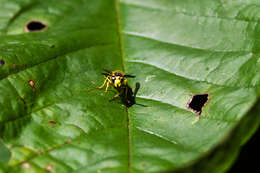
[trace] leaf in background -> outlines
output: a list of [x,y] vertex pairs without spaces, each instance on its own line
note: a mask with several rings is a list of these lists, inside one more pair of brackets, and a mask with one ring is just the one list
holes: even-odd
[[[217,158],[229,158],[226,164],[214,162],[215,172],[224,172],[231,164],[239,147],[255,130],[259,125],[259,110],[252,114],[247,113],[258,101],[260,82],[258,40],[259,27],[257,10],[260,4],[255,2],[204,0],[194,2],[189,0],[152,0],[148,1],[136,0],[79,0],[75,1],[29,0],[12,1],[0,0],[0,25],[0,79],[0,133],[12,154],[11,158],[5,168],[10,172],[107,172],[116,173],[129,172],[134,173],[178,170],[193,163],[197,165],[204,165],[202,172],[208,169],[202,159],[215,148]],[[111,91],[107,94],[94,88],[103,83],[102,68],[113,70],[119,69],[138,77],[130,82],[133,86],[136,81],[141,82],[141,88],[136,101],[149,107],[142,107],[135,105],[127,110],[120,102],[107,102],[115,94]],[[186,106],[194,94],[208,94],[209,99],[202,111],[203,116],[196,124],[192,125],[193,121],[197,119],[197,115]],[[217,149],[221,143],[229,144],[229,137],[233,129],[244,129],[241,138],[234,140],[232,154]],[[47,26],[42,32],[27,32],[25,27],[33,21]],[[256,120],[239,127],[240,123],[252,119]]]

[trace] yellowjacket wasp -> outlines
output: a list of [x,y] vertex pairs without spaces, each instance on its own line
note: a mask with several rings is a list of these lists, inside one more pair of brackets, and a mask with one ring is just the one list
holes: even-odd
[[119,97],[120,97],[122,102],[126,107],[130,107],[135,104],[143,106],[145,106],[146,105],[138,104],[135,102],[136,95],[140,87],[140,83],[138,81],[136,84],[134,92],[133,93],[132,89],[129,84],[127,78],[135,78],[135,76],[126,74],[123,72],[119,70],[111,71],[106,69],[105,68],[103,73],[105,80],[103,84],[99,87],[97,87],[101,89],[106,85],[105,93],[106,92],[107,92],[110,85],[114,85],[113,86],[117,91],[118,93],[114,96],[115,97],[109,100],[111,101],[116,99]]

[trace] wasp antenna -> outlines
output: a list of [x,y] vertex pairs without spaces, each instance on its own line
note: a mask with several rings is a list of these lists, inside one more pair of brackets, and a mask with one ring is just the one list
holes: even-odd
[[102,70],[108,73],[112,73],[112,71],[105,69]]
[[103,75],[108,76],[110,74],[102,72]]
[[136,95],[140,87],[140,83],[138,82],[137,81],[136,86],[134,92],[134,97],[136,97]]
[[135,78],[136,76],[126,74],[125,76],[124,74],[124,77],[129,78]]

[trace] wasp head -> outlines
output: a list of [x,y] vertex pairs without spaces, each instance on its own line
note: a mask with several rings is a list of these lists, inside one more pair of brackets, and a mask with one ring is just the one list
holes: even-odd
[[122,71],[116,70],[117,71],[113,71],[111,77],[111,81],[113,85],[117,88],[117,87],[121,87],[122,85],[127,83],[127,79],[124,77],[124,73]]
[[111,84],[113,84],[114,87],[118,88],[122,86],[123,85],[127,85],[127,79],[125,78],[134,78],[135,76],[125,74],[125,73],[119,70],[113,71],[108,70],[104,69],[104,71],[107,73],[102,73],[106,76],[104,77],[108,77]]

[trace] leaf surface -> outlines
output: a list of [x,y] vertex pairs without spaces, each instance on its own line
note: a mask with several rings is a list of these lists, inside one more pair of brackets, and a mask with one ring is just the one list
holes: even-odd
[[7,163],[10,157],[10,153],[8,149],[1,143],[3,142],[0,142],[0,157],[1,155],[0,160],[0,164]]
[[[203,158],[213,150],[219,159],[227,156],[218,149],[221,143],[229,144],[229,137],[234,129],[244,129],[241,138],[236,138],[233,153],[225,166],[213,161],[216,171],[223,172],[228,169],[234,159],[240,145],[244,143],[259,125],[259,109],[254,109],[258,103],[260,81],[258,37],[259,28],[258,19],[259,2],[255,1],[237,1],[231,2],[211,0],[192,1],[188,0],[152,0],[148,1],[134,0],[79,0],[75,1],[27,0],[14,1],[0,0],[4,5],[0,7],[0,83],[0,133],[4,143],[12,153],[10,160],[3,168],[11,172],[84,172],[138,173],[181,170],[193,165],[204,165]],[[103,68],[113,70],[122,70],[137,77],[129,82],[134,86],[135,82],[141,82],[141,88],[137,96],[137,103],[149,106],[145,107],[135,105],[128,109],[118,101],[114,102],[107,101],[114,96],[113,90],[106,93],[95,88],[105,80],[101,74]],[[199,116],[186,106],[194,94],[209,94],[209,99],[202,110],[202,118],[196,123],[192,124]],[[32,21],[39,21],[46,25],[46,30],[39,32],[26,32],[25,26]],[[239,128],[240,123],[249,121],[245,125]]]

